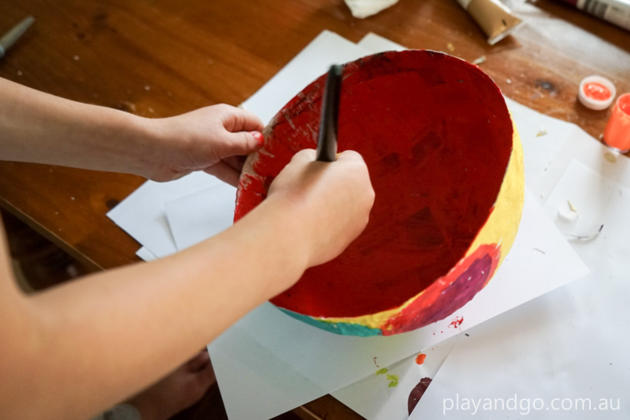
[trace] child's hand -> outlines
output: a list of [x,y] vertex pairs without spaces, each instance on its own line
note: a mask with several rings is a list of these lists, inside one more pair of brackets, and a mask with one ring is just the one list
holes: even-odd
[[345,151],[337,156],[337,161],[328,163],[315,161],[315,150],[307,149],[296,153],[291,161],[275,179],[270,188],[267,200],[283,200],[286,205],[291,207],[295,218],[300,221],[301,237],[308,246],[307,253],[308,266],[312,266],[324,263],[336,257],[361,233],[367,224],[375,196],[370,180],[367,167],[361,155],[353,151]]
[[244,156],[254,151],[263,144],[263,138],[260,132],[263,128],[262,122],[252,113],[229,105],[222,104],[206,107],[173,117],[159,119],[147,120],[150,130],[158,141],[154,144],[147,144],[147,148],[154,148],[153,152],[148,152],[146,158],[148,167],[145,176],[156,181],[166,181],[178,178],[196,170],[203,170],[233,185],[237,185],[244,160]]

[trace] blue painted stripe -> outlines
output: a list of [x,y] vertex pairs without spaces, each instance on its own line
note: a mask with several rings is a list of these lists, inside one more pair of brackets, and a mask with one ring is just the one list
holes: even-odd
[[342,335],[348,335],[366,337],[371,336],[382,335],[382,331],[379,329],[372,328],[358,324],[329,322],[319,320],[309,316],[301,314],[282,308],[278,308],[283,312],[292,317],[308,324],[330,332]]

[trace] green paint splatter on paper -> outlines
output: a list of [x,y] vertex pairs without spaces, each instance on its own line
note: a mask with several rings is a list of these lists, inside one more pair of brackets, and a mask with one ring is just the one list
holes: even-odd
[[398,384],[399,379],[398,375],[392,374],[387,374],[386,377],[390,382],[389,381],[388,387],[391,388],[396,387]]
[[389,381],[388,384],[388,388],[392,388],[397,386],[399,381],[399,376],[395,374],[389,374],[387,368],[382,368],[376,371],[376,375],[385,375],[387,381]]

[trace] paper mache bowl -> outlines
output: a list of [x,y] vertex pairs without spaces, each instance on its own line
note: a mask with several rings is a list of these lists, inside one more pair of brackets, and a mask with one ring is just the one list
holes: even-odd
[[[352,149],[361,153],[367,164],[376,196],[367,228],[339,257],[325,264],[308,269],[294,286],[270,301],[281,310],[302,321],[338,334],[361,336],[390,335],[411,331],[447,317],[471,300],[489,281],[509,251],[517,233],[524,199],[524,178],[521,143],[501,92],[492,80],[476,66],[446,54],[422,49],[371,55],[346,64],[343,73],[338,124],[338,151]],[[300,149],[316,147],[322,99],[326,75],[322,75],[299,93],[280,110],[264,130],[265,143],[261,149],[248,157],[238,186],[235,219],[240,219],[264,199],[272,180]]]

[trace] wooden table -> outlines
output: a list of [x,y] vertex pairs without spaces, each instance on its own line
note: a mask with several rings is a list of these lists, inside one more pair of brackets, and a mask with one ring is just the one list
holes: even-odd
[[[160,118],[218,102],[238,104],[251,95],[323,29],[330,29],[355,42],[371,30],[408,47],[442,50],[471,61],[485,54],[486,60],[481,66],[509,97],[546,114],[578,124],[597,139],[603,131],[608,112],[589,111],[576,102],[577,86],[582,77],[596,72],[612,79],[620,92],[630,91],[630,33],[553,1],[528,2],[516,0],[508,2],[529,24],[494,47],[489,47],[477,26],[454,0],[406,0],[370,19],[355,20],[341,0],[271,0],[256,2],[248,0],[150,0],[137,1],[115,0],[88,2],[80,0],[25,0],[0,3],[0,33],[31,13],[38,21],[0,63],[0,76],[59,96],[121,109],[144,116]],[[105,217],[105,213],[139,186],[144,180],[134,176],[86,171],[33,164],[0,163],[0,204],[80,260],[99,270],[135,262],[139,245]],[[295,412],[303,418],[360,418],[328,396]]]

